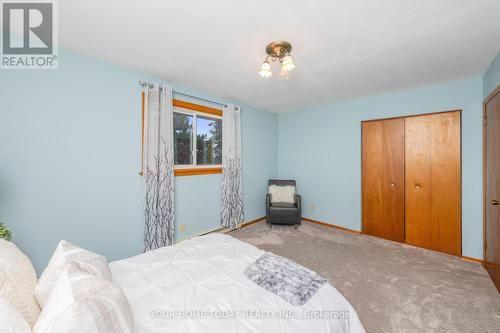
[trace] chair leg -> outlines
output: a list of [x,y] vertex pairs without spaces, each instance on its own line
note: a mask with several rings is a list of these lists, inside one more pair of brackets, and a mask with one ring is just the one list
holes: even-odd
[[272,224],[270,223],[268,223],[268,227],[271,228],[272,228]]
[[298,228],[298,224],[295,224],[294,227],[295,230],[299,229]]

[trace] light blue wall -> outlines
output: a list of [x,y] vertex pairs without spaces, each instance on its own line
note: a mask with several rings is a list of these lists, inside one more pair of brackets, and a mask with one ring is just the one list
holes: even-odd
[[[59,69],[52,71],[0,71],[0,219],[13,230],[16,244],[29,255],[40,274],[60,238],[103,254],[112,260],[137,254],[141,251],[143,231],[142,182],[138,174],[140,163],[140,102],[138,80],[157,80],[152,77],[69,52],[61,50]],[[245,217],[247,221],[264,215],[264,200],[267,178],[277,176],[277,138],[278,118],[275,114],[240,104],[243,111],[242,116]],[[186,232],[176,234],[181,239],[218,227],[220,203],[220,174],[176,178],[176,206],[177,222],[186,224]],[[226,101],[219,97],[210,96],[174,85],[174,88],[200,96]]]
[[483,97],[486,98],[500,83],[500,52],[499,52],[486,71],[483,77]]
[[245,217],[246,221],[250,221],[265,216],[265,195],[267,192],[267,179],[278,177],[278,116],[267,112],[254,110],[256,112],[242,112],[242,137],[245,139],[242,141],[243,161],[243,185]]
[[314,108],[279,115],[279,177],[284,178],[295,178],[298,182],[298,188],[303,197],[303,216],[356,230],[361,230],[361,124],[362,120],[462,109],[463,193],[463,255],[482,259],[482,84],[481,77],[475,77],[470,79],[450,82],[411,90],[380,95]]

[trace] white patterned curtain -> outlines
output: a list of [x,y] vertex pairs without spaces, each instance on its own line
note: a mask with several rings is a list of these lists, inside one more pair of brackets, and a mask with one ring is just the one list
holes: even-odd
[[173,244],[174,240],[174,185],[173,120],[172,89],[166,85],[148,84],[144,89],[145,102],[144,117],[144,142],[143,161],[145,188],[145,213],[144,252]]
[[240,226],[243,221],[243,202],[242,179],[241,144],[241,132],[240,109],[229,103],[223,110],[222,143],[223,152],[222,157],[223,170],[222,175],[222,195],[221,222],[222,226],[229,228],[236,228]]

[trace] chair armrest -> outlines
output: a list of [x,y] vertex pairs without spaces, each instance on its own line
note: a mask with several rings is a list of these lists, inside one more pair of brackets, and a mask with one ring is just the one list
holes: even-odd
[[295,194],[294,197],[294,201],[298,208],[299,206],[300,208],[301,202],[301,196],[297,194]]
[[271,194],[268,193],[266,196],[266,223],[270,224],[270,212],[271,198]]
[[297,207],[297,210],[298,220],[297,224],[301,224],[301,216],[302,218],[301,211],[301,196],[297,194],[295,194],[294,197],[295,203]]

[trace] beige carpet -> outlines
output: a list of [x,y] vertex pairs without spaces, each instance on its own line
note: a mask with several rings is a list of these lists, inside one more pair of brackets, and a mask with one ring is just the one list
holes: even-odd
[[288,226],[274,226],[270,229],[262,222],[231,232],[230,235],[263,249],[291,259],[314,270],[327,279],[346,297],[356,310],[367,332],[500,332],[500,297],[492,282],[481,265],[464,261],[452,256],[363,235],[352,234],[335,229],[305,222],[296,230]]

